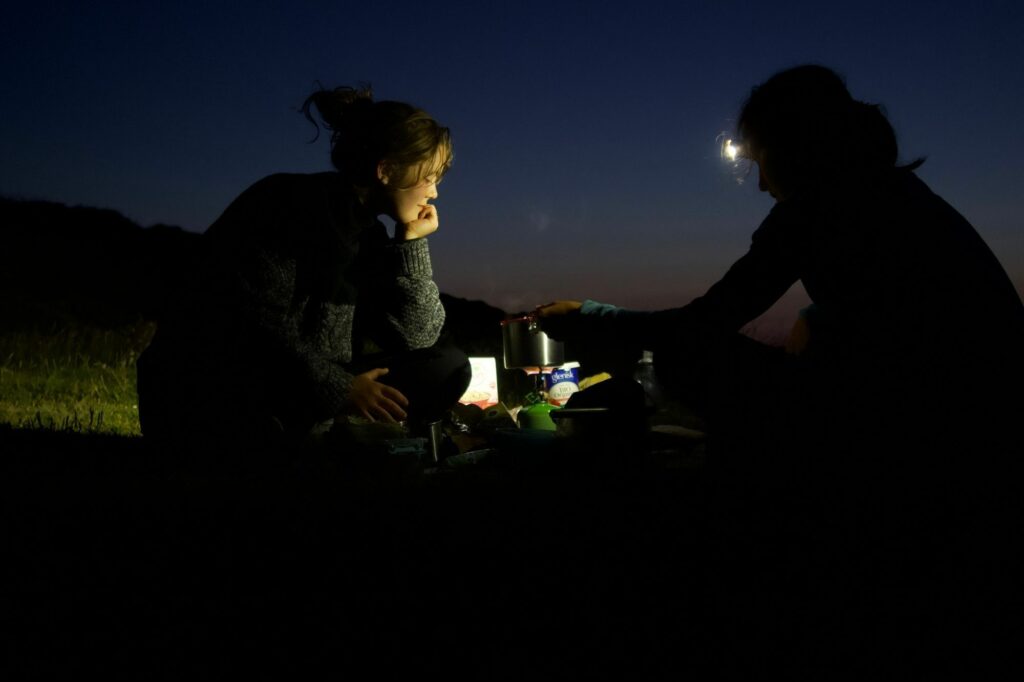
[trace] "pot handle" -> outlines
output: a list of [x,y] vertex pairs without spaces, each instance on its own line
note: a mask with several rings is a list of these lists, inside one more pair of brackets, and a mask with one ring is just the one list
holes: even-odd
[[538,320],[536,316],[530,315],[528,318],[528,331],[531,333],[536,333],[541,332],[540,326]]

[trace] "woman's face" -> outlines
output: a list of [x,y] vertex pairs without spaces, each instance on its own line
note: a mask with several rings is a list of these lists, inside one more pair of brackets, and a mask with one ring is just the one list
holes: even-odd
[[390,213],[391,217],[398,222],[408,224],[418,219],[425,208],[431,200],[436,199],[438,195],[436,178],[432,176],[426,176],[417,183],[410,187],[401,187],[387,190],[393,209]]
[[439,150],[433,160],[408,169],[402,177],[393,178],[381,173],[381,179],[389,205],[387,214],[397,222],[407,224],[419,219],[426,206],[438,196],[437,186],[440,180],[434,173],[421,174],[428,169],[438,167],[441,153]]

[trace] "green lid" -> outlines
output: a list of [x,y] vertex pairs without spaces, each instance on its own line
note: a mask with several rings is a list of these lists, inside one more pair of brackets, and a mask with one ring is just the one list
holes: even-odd
[[525,406],[521,409],[518,415],[518,421],[520,428],[524,428],[548,430],[554,431],[557,427],[549,414],[554,410],[562,409],[558,406],[546,402],[544,403],[536,403]]

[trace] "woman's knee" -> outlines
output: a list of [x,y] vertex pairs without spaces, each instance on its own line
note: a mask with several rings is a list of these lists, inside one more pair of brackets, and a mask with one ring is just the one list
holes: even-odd
[[399,389],[410,400],[410,413],[425,418],[438,418],[458,400],[468,387],[471,377],[471,368],[468,357],[462,350],[450,345],[439,345],[411,351],[396,359],[389,373],[383,380]]

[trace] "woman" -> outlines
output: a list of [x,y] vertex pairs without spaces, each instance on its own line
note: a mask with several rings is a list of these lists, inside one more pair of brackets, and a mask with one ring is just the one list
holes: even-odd
[[[906,476],[957,475],[938,453],[952,456],[980,441],[1003,448],[1019,406],[1024,326],[1024,308],[1010,279],[973,227],[913,174],[922,161],[900,167],[895,133],[878,106],[854,100],[840,77],[827,68],[810,65],[782,71],[751,91],[737,122],[746,155],[757,165],[760,189],[774,196],[776,204],[753,236],[750,248],[707,293],[681,308],[656,312],[631,311],[592,301],[560,301],[535,310],[545,329],[554,337],[606,347],[609,341],[633,359],[644,349],[653,350],[660,383],[703,412],[720,460],[732,473],[763,482],[767,471],[849,466],[849,460],[820,458],[821,449],[842,447],[860,464],[884,449],[885,464]],[[767,310],[799,279],[815,304],[806,317],[810,339],[797,358],[742,337],[737,330]]]
[[[260,444],[267,438],[297,440],[339,417],[391,422],[434,420],[461,395],[469,379],[468,361],[459,350],[435,347],[445,316],[432,275],[427,237],[438,229],[437,186],[453,160],[450,133],[423,111],[405,103],[373,100],[369,89],[339,88],[314,92],[301,109],[314,126],[313,107],[331,133],[331,159],[336,171],[311,174],[275,174],[259,181],[242,193],[204,234],[198,260],[138,365],[140,422],[147,437],[221,446]],[[377,218],[383,214],[395,220],[393,237]]]

